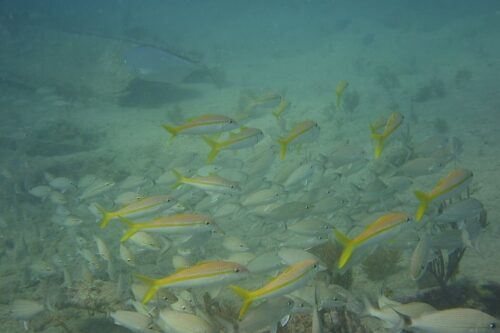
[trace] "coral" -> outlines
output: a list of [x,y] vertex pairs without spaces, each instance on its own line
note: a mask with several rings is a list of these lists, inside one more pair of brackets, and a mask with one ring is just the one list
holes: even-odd
[[363,271],[371,281],[379,281],[387,277],[387,276],[395,273],[399,270],[398,265],[402,258],[402,254],[400,250],[388,248],[388,247],[381,246],[376,250],[369,256],[365,260],[362,264],[361,267]]

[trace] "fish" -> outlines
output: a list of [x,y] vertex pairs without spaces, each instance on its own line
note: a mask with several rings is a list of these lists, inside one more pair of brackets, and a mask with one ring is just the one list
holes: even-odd
[[248,313],[242,321],[238,323],[238,332],[243,333],[268,332],[277,332],[277,328],[282,318],[283,318],[291,314],[294,306],[294,300],[285,296],[274,298],[259,305],[252,309],[250,309]]
[[35,301],[22,299],[15,299],[10,306],[10,313],[13,318],[26,321],[31,319],[41,312],[45,310],[45,306]]
[[217,133],[227,131],[235,130],[238,126],[237,122],[233,119],[229,117],[222,115],[206,114],[188,120],[184,124],[176,126],[166,124],[162,126],[166,131],[170,133],[172,138],[173,138],[180,134],[189,135],[197,135]]
[[376,127],[372,124],[370,126],[372,139],[376,141],[375,152],[375,159],[377,159],[381,156],[382,150],[383,152],[385,142],[389,136],[395,132],[399,128],[403,121],[404,117],[401,113],[397,112],[393,112],[389,117],[386,122],[382,133],[378,133]]
[[203,215],[184,213],[159,217],[145,222],[137,223],[129,219],[120,216],[120,221],[127,225],[128,229],[120,239],[122,243],[140,231],[144,231],[171,234],[190,234],[212,232],[221,232],[210,217]]
[[429,237],[423,234],[419,241],[412,254],[410,261],[410,274],[413,280],[419,280],[426,271],[427,264],[429,263],[431,255],[430,250],[431,252],[431,243]]
[[119,251],[120,257],[127,265],[131,266],[135,266],[135,259],[133,254],[132,253],[125,245],[121,244],[120,243]]
[[435,308],[428,304],[420,302],[414,302],[403,304],[395,302],[391,300],[389,304],[382,304],[380,297],[379,298],[379,304],[380,308],[376,308],[370,304],[370,303],[365,297],[364,301],[365,305],[364,313],[370,316],[375,317],[381,320],[385,328],[392,329],[398,328],[402,325],[401,315],[413,317],[420,317],[420,316],[436,312]]
[[272,113],[278,120],[282,117],[281,116],[290,105],[290,102],[284,98],[282,97],[281,96],[280,102],[274,111],[272,111]]
[[207,163],[212,163],[220,152],[220,151],[225,150],[235,150],[242,149],[254,146],[261,141],[264,135],[262,131],[259,129],[247,127],[241,127],[239,132],[233,133],[229,133],[228,137],[225,139],[217,141],[207,136],[203,137],[204,141],[208,144],[211,149],[207,157]]
[[29,190],[29,193],[34,196],[38,198],[42,198],[43,199],[47,197],[51,194],[52,190],[51,187],[44,185],[39,185]]
[[240,106],[242,110],[239,115],[239,118],[246,118],[251,117],[251,112],[256,108],[260,107],[264,107],[268,108],[271,107],[276,107],[284,98],[279,94],[271,92],[265,93],[261,95],[255,95],[255,93],[250,92],[245,94],[240,97]]
[[465,169],[455,169],[438,181],[436,185],[431,191],[427,193],[420,191],[414,191],[414,194],[420,203],[417,211],[415,217],[417,221],[420,221],[424,215],[430,202],[435,201],[442,201],[466,189],[472,180],[473,176],[472,171]]
[[337,85],[335,90],[336,98],[336,105],[337,109],[340,108],[342,100],[343,95],[349,84],[346,80],[341,80]]
[[172,185],[173,190],[184,184],[199,188],[207,192],[227,194],[235,193],[240,191],[241,189],[238,183],[218,176],[214,174],[206,177],[200,176],[189,177],[185,176],[177,170],[173,169],[172,172],[178,180]]
[[206,261],[198,263],[193,266],[182,269],[168,276],[159,279],[155,279],[145,276],[136,274],[135,277],[149,287],[149,288],[142,301],[143,304],[147,304],[154,296],[160,288],[175,288],[179,287],[183,288],[204,287],[211,285],[224,284],[246,278],[248,274],[248,270],[241,264],[225,261]]
[[[129,238],[133,244],[139,248],[144,250],[155,251],[159,251],[161,248],[161,244],[153,237],[147,233],[145,232],[140,231],[138,232],[137,232]],[[164,246],[168,247],[169,246],[168,241]]]
[[64,177],[53,178],[49,183],[49,185],[55,189],[64,193],[64,192],[69,190],[76,189],[76,186],[71,179]]
[[223,247],[227,250],[231,252],[245,252],[249,250],[249,248],[244,241],[239,238],[235,236],[229,236],[225,237],[222,243]]
[[313,140],[318,136],[320,128],[318,124],[314,121],[310,120],[305,120],[295,125],[287,136],[278,139],[278,143],[280,146],[280,159],[284,160],[286,156],[287,150],[288,145],[292,143],[292,142],[296,144]]
[[155,196],[147,197],[138,200],[126,205],[115,211],[109,212],[102,207],[96,204],[96,208],[100,211],[103,216],[100,222],[100,228],[105,228],[111,220],[120,217],[125,217],[127,218],[143,216],[155,212],[164,211],[169,208],[173,206],[175,202],[171,196],[165,195],[159,195]]
[[318,290],[317,286],[315,286],[314,291],[314,301],[312,315],[312,327],[311,332],[314,333],[322,333],[323,331],[323,323],[321,314],[319,312],[319,304],[318,300],[319,300],[318,294]]
[[242,205],[247,207],[256,206],[269,203],[274,202],[278,200],[282,192],[283,191],[275,186],[269,188],[259,189],[245,195],[241,202]]
[[379,243],[384,240],[389,239],[398,234],[401,228],[400,227],[411,221],[410,216],[405,213],[396,212],[387,214],[380,217],[366,227],[359,235],[352,239],[349,238],[336,229],[334,229],[334,234],[337,239],[344,248],[338,263],[338,268],[340,269],[344,267],[352,255],[353,251],[359,248]]
[[320,218],[316,217],[306,217],[306,218],[298,221],[293,224],[287,226],[287,230],[289,230],[296,234],[308,236],[313,236],[324,235],[328,234],[332,231],[333,227],[324,220]]
[[454,308],[445,310],[437,311],[416,317],[405,315],[400,312],[398,313],[404,320],[404,328],[410,330],[416,330],[431,333],[489,333],[500,332],[500,321],[496,318],[490,315],[475,309],[465,308]]
[[162,309],[159,313],[157,322],[156,322],[163,332],[176,333],[214,333],[218,332],[214,326],[206,320],[194,314],[166,309]]
[[95,181],[86,188],[83,191],[79,197],[79,201],[82,201],[98,195],[111,189],[115,184],[115,182],[98,179],[95,180]]
[[124,327],[134,332],[143,333],[150,333],[157,332],[149,328],[152,322],[152,320],[150,316],[133,311],[118,310],[114,312],[110,313],[110,318],[111,317],[116,325]]
[[94,240],[95,240],[98,251],[98,253],[105,261],[110,262],[111,260],[111,254],[108,248],[103,240],[97,236],[94,235]]
[[181,83],[191,74],[202,67],[192,60],[173,51],[145,45],[140,45],[127,50],[123,54],[123,60],[124,68],[132,75],[138,79],[150,82],[156,82],[172,84],[176,84]]
[[296,263],[289,266],[283,271],[264,286],[256,290],[250,291],[238,286],[234,285],[229,286],[236,294],[243,298],[243,304],[239,312],[238,320],[242,320],[252,303],[257,300],[268,299],[288,294],[304,286],[315,277],[316,273],[320,270],[320,266],[317,260],[308,259]]

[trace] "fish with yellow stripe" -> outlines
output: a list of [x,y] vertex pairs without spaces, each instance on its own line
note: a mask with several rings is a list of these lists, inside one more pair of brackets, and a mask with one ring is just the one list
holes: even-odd
[[250,306],[254,301],[272,298],[288,294],[304,286],[315,277],[316,274],[321,268],[317,259],[307,259],[295,263],[289,266],[282,272],[265,285],[257,290],[250,291],[235,285],[231,285],[230,288],[236,293],[243,298],[243,304],[238,315],[240,320],[244,317]]
[[207,192],[227,194],[235,193],[241,190],[239,183],[220,177],[215,174],[208,176],[201,176],[189,177],[185,176],[178,171],[174,169],[172,172],[178,180],[172,185],[172,188],[177,188],[183,184],[195,187],[203,190]]
[[350,239],[345,235],[336,229],[334,229],[334,235],[344,248],[338,263],[338,268],[342,268],[345,266],[355,250],[372,245],[376,245],[385,240],[391,239],[401,231],[401,227],[410,221],[410,216],[404,213],[395,212],[397,213],[390,213],[382,216],[367,226],[365,228],[359,235],[352,239]]
[[427,193],[420,191],[413,191],[420,203],[415,217],[417,221],[421,220],[427,209],[430,202],[435,201],[441,201],[447,199],[456,194],[459,193],[468,187],[473,178],[473,174],[470,170],[464,169],[455,169],[439,181],[431,191]]
[[336,107],[339,108],[340,108],[342,100],[343,95],[349,84],[348,83],[346,80],[341,80],[336,87],[335,94],[336,92]]
[[242,265],[237,263],[226,261],[207,261],[198,263],[193,266],[182,269],[164,278],[156,279],[141,275],[135,275],[136,278],[149,287],[141,303],[146,304],[151,300],[159,289],[164,288],[184,288],[203,287],[224,284],[234,282],[248,277],[248,270]]
[[185,213],[167,216],[159,217],[149,221],[137,223],[129,219],[120,217],[121,222],[127,225],[129,228],[122,237],[120,241],[123,242],[130,238],[138,232],[142,231],[171,234],[190,234],[210,232],[216,232],[223,233],[209,216]]
[[100,227],[105,228],[111,220],[120,217],[124,217],[131,218],[143,216],[157,212],[162,212],[176,205],[176,201],[169,195],[157,195],[143,198],[128,204],[118,210],[110,212],[105,210],[101,205],[96,205],[96,208],[100,211],[103,216],[100,222]]
[[217,141],[207,136],[203,137],[205,141],[211,148],[211,150],[207,158],[207,163],[211,163],[222,150],[237,150],[246,148],[251,147],[255,145],[261,141],[263,137],[263,132],[259,129],[247,127],[241,127],[240,131],[235,133],[229,133],[229,136],[225,139]]
[[[399,128],[403,121],[404,117],[401,113],[397,112],[393,112],[382,127],[380,124],[374,124],[370,125],[372,139],[375,140],[375,159],[377,159],[381,156],[382,150],[383,152],[385,142],[389,136],[395,132]],[[385,128],[382,133],[378,133],[377,130],[381,127]]]
[[193,135],[206,134],[217,133],[227,131],[235,130],[238,126],[237,122],[233,119],[229,117],[222,115],[206,114],[191,119],[181,125],[176,126],[172,125],[162,125],[164,129],[172,135],[172,138],[180,134]]
[[272,113],[278,120],[282,117],[281,116],[290,105],[290,102],[283,97],[282,96],[280,102],[274,111],[272,111]]
[[315,121],[309,120],[305,120],[295,125],[292,129],[288,135],[277,140],[280,146],[280,158],[284,161],[287,151],[287,147],[292,143],[296,144],[308,142],[312,141],[318,137],[320,129],[319,125]]

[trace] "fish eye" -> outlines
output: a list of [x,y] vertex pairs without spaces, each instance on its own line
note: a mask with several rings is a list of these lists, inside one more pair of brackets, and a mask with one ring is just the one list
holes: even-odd
[[491,323],[489,324],[489,328],[494,329],[497,327],[496,323],[492,322],[494,323]]
[[407,217],[406,220],[406,222],[410,222],[411,218],[410,220],[410,217]]
[[287,303],[289,307],[290,305],[290,308],[293,304],[293,303],[290,299]]
[[182,310],[186,310],[186,306],[184,304],[181,308]]
[[235,268],[234,271],[235,273],[239,273],[240,272],[240,268]]
[[318,267],[318,264],[314,264],[313,267],[315,269],[319,268]]
[[206,226],[207,225],[210,225],[210,221],[205,221]]
[[332,299],[334,300],[332,301],[338,301],[338,298],[334,296]]

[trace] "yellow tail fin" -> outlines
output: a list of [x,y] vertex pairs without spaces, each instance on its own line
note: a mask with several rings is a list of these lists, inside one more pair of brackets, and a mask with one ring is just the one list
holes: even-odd
[[281,139],[279,139],[278,142],[280,145],[280,159],[283,160],[285,159],[287,150],[287,142]]
[[149,287],[148,291],[146,293],[143,298],[142,302],[143,304],[147,304],[154,296],[160,287],[156,285],[156,280],[143,275],[135,274],[133,276]]
[[102,229],[106,227],[110,221],[112,219],[115,217],[112,213],[108,212],[101,206],[97,204],[95,206],[97,209],[103,216],[100,222],[100,228],[102,228]]
[[207,162],[208,164],[212,163],[220,151],[220,148],[219,143],[206,136],[203,137],[203,138],[206,143],[211,147],[211,150],[209,154],[208,153]]
[[123,223],[127,224],[129,228],[120,239],[120,242],[123,242],[127,240],[139,231],[138,227],[137,229],[137,224],[132,221],[132,220],[119,216],[120,221]]
[[424,214],[427,209],[429,202],[431,201],[429,197],[426,193],[416,190],[418,191],[414,191],[414,194],[419,201],[420,201],[420,205],[419,206],[415,217],[417,221],[421,220]]
[[179,131],[176,127],[168,125],[162,125],[163,128],[172,135],[172,139],[173,138],[178,135]]
[[345,235],[336,229],[333,230],[333,231],[336,238],[341,244],[344,248],[344,249],[339,259],[338,266],[338,268],[343,268],[348,261],[352,255],[354,248],[354,247],[351,240]]
[[241,320],[244,316],[248,310],[249,306],[252,304],[253,300],[251,292],[245,289],[235,285],[230,285],[229,287],[237,294],[241,297],[243,298],[243,304],[240,310],[238,319]]
[[184,182],[185,177],[178,171],[174,169],[173,168],[172,172],[176,178],[177,179],[176,181],[172,186],[173,189],[175,189],[182,185]]
[[381,134],[380,134],[373,132],[372,133],[372,138],[376,141],[375,152],[375,159],[377,159],[380,157],[383,150],[385,141],[385,137]]

